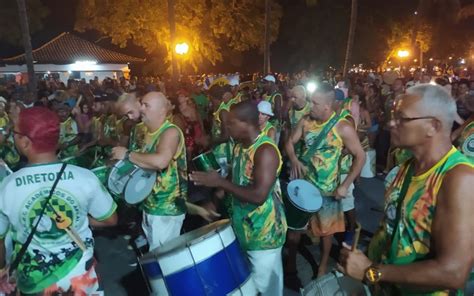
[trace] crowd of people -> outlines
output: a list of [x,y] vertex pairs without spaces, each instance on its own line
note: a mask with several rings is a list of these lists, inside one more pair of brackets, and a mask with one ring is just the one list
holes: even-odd
[[[474,81],[449,77],[434,77],[416,70],[410,77],[400,78],[391,74],[361,73],[348,76],[314,77],[304,72],[294,75],[269,75],[248,77],[195,77],[174,85],[157,78],[70,80],[65,84],[51,77],[39,81],[36,96],[11,80],[0,86],[0,155],[5,172],[0,191],[0,291],[9,292],[17,288],[21,293],[50,295],[72,291],[90,294],[99,288],[95,270],[93,229],[126,224],[135,235],[144,235],[151,250],[159,248],[180,234],[221,218],[229,218],[240,245],[247,255],[256,287],[261,295],[282,295],[284,286],[297,291],[302,287],[296,268],[296,257],[298,252],[310,263],[315,280],[328,273],[331,250],[335,246],[340,254],[337,267],[342,273],[368,284],[374,293],[389,295],[444,295],[463,289],[474,263],[474,223],[470,216],[474,209],[473,195],[468,192],[474,179]],[[386,178],[384,217],[365,254],[350,247],[357,223],[353,193],[370,150],[376,153],[376,174]],[[130,206],[108,190],[106,176],[112,165],[121,159],[157,174],[153,190],[139,206]],[[289,197],[284,194],[288,181],[303,178],[322,194],[322,208],[300,225],[285,213]],[[192,159],[208,151],[213,154],[220,168],[216,171],[197,171]],[[321,256],[315,259],[305,247],[308,236],[320,238]],[[196,215],[197,219],[185,220],[187,214]],[[307,86],[315,82],[315,89]]]

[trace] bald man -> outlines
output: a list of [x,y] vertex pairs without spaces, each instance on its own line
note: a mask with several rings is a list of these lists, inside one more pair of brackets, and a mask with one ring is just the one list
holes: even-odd
[[390,124],[391,137],[393,146],[411,150],[414,156],[402,164],[397,175],[386,187],[385,198],[385,213],[379,230],[373,237],[368,250],[368,257],[359,250],[351,251],[347,248],[341,251],[340,270],[354,278],[376,286],[381,295],[454,295],[456,289],[463,289],[474,262],[474,220],[471,216],[474,212],[474,196],[471,191],[474,180],[474,166],[462,153],[452,146],[450,135],[456,112],[456,105],[450,94],[441,86],[426,84],[410,87],[396,105]]
[[121,138],[121,145],[128,146],[129,150],[134,151],[138,151],[143,146],[146,133],[146,128],[145,124],[141,120],[141,116],[140,112],[141,106],[140,101],[137,97],[135,93],[126,93],[120,96],[116,104],[116,109],[120,117],[125,116],[129,119],[127,123],[131,125],[129,129],[129,133],[127,135],[127,128]]
[[[323,206],[313,218],[311,222],[311,229],[314,235],[322,237],[321,251],[321,259],[317,277],[326,274],[333,234],[344,231],[344,218],[340,199],[346,197],[350,186],[359,174],[365,161],[365,153],[362,148],[356,132],[352,124],[345,118],[340,117],[334,110],[335,92],[332,86],[328,84],[322,84],[311,97],[312,105],[310,115],[302,118],[292,133],[289,140],[286,144],[286,150],[292,166],[291,178],[303,178],[316,186],[323,196]],[[296,276],[296,247],[299,242],[302,229],[293,227],[289,220],[288,244],[290,250],[285,272],[289,273],[288,281],[293,287],[301,284]],[[341,182],[340,177],[339,159],[344,148],[353,156],[353,161],[346,179]],[[299,140],[304,140],[303,154],[299,159],[294,150],[294,146]]]
[[261,296],[278,296],[283,294],[283,282],[281,250],[284,243],[287,227],[284,210],[282,205],[280,185],[277,177],[281,171],[282,162],[280,153],[274,141],[259,130],[259,113],[256,106],[251,101],[244,101],[231,107],[227,123],[230,135],[236,142],[232,164],[232,175],[231,180],[224,179],[216,172],[207,173],[203,172],[193,172],[191,179],[197,185],[221,188],[231,195],[232,199],[231,221],[238,240],[241,246],[247,253],[252,269],[252,276]]
[[[288,113],[289,118],[288,118],[287,122],[289,122],[289,128],[287,129],[285,139],[288,138],[292,131],[297,125],[300,120],[305,116],[309,115],[311,109],[311,105],[307,98],[307,93],[305,87],[301,85],[296,85],[298,86],[293,87],[290,92],[291,96],[291,100],[292,104],[289,112]],[[301,155],[303,148],[303,141],[299,141],[299,142],[295,144],[294,149],[297,156]]]
[[142,97],[140,113],[142,121],[146,128],[146,133],[142,147],[136,152],[123,147],[114,147],[111,158],[119,160],[125,159],[144,169],[157,170],[157,180],[152,191],[142,204],[144,212],[142,226],[150,246],[150,250],[163,245],[167,241],[179,236],[186,210],[187,182],[187,171],[185,141],[182,131],[168,120],[168,115],[172,108],[171,104],[162,92],[151,92]]

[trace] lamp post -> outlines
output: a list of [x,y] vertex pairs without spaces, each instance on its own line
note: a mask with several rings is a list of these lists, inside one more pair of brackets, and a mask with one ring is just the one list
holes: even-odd
[[[178,55],[183,56],[187,54],[189,50],[189,45],[185,42],[180,43],[176,44],[175,49],[175,51]],[[180,78],[182,70],[182,59],[180,59],[178,70],[178,75]]]
[[410,54],[408,50],[402,50],[404,49],[397,51],[397,56],[399,57],[400,61],[400,72],[403,73],[403,77],[405,77],[405,76],[402,69],[403,62],[405,58],[409,57]]

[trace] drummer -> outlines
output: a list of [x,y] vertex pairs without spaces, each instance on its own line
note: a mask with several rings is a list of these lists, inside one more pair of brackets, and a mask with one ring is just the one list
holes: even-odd
[[142,168],[157,171],[157,180],[153,190],[143,203],[143,216],[142,227],[150,246],[150,250],[160,246],[179,235],[186,212],[187,178],[187,170],[184,137],[182,131],[167,119],[168,115],[171,110],[171,105],[162,92],[150,92],[143,97],[141,104],[141,118],[147,130],[144,143],[139,152],[130,150],[124,147],[115,147],[112,151],[112,158],[118,160],[127,160]]
[[61,158],[65,158],[75,156],[79,150],[79,146],[80,138],[78,134],[78,127],[76,121],[71,117],[70,107],[66,104],[61,104],[57,106],[56,111],[60,120],[60,126],[59,149]]
[[221,188],[232,195],[232,215],[231,220],[240,244],[246,251],[251,264],[253,279],[261,295],[276,296],[283,294],[282,247],[285,241],[287,227],[285,214],[281,199],[281,193],[278,178],[282,164],[280,152],[272,139],[259,131],[259,113],[256,106],[251,101],[244,101],[231,107],[228,120],[230,136],[237,141],[234,151],[232,174],[232,180],[225,179],[216,172],[193,172],[190,177],[197,185]]
[[257,107],[259,112],[259,123],[260,129],[265,135],[269,137],[273,140],[275,141],[276,134],[276,130],[274,126],[269,122],[269,119],[274,115],[272,111],[272,107],[270,103],[266,101],[261,101],[258,105]]
[[[286,150],[292,166],[291,178],[304,178],[315,185],[323,195],[323,206],[311,221],[311,229],[314,235],[322,237],[321,251],[321,259],[317,277],[326,274],[333,234],[344,231],[344,218],[340,199],[347,196],[348,189],[362,169],[365,159],[365,154],[361,146],[355,128],[345,119],[337,115],[334,109],[335,97],[335,90],[327,83],[321,85],[313,94],[311,98],[312,104],[310,115],[302,118],[292,132],[289,140],[286,144]],[[296,249],[301,237],[301,232],[289,230],[288,235],[289,254],[285,272],[289,274],[296,274]],[[341,156],[344,147],[353,157],[353,161],[346,179],[341,184],[338,161]],[[303,155],[299,158],[295,155],[294,145],[304,139],[304,146]],[[288,280],[297,285],[301,285],[297,277]],[[326,134],[322,138],[317,136],[321,133]],[[319,143],[314,142],[319,139]]]
[[128,146],[130,151],[139,151],[143,146],[146,133],[146,127],[141,120],[140,115],[140,109],[141,107],[140,102],[135,93],[125,93],[119,97],[116,106],[116,111],[120,117],[126,116],[129,119],[128,123],[132,123],[129,134],[126,134],[127,130],[123,129],[122,139],[126,136],[128,140],[126,145],[125,141],[121,141],[121,146]]

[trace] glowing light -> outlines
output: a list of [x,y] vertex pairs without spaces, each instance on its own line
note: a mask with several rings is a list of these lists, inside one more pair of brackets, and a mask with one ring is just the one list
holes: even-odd
[[417,62],[419,61],[416,59],[414,59],[415,64]]
[[388,64],[391,64],[391,61],[388,61]]
[[398,57],[403,58],[408,57],[410,54],[408,50],[399,50],[397,53]]
[[51,74],[51,72],[49,71],[47,71],[47,74]]
[[81,61],[75,61],[75,64],[78,65],[96,65],[97,63],[97,61],[88,60],[85,60]]
[[433,80],[432,79],[429,83],[429,84],[434,85],[436,85],[436,82]]
[[465,64],[466,62],[464,58],[463,57],[460,61],[461,64]]
[[418,15],[418,12],[416,11],[413,13],[416,15]]
[[433,61],[433,58],[430,58],[429,61]]
[[449,59],[450,60],[452,60],[454,58],[450,56]]
[[308,82],[306,88],[308,92],[313,93],[317,88],[317,86],[315,82]]
[[184,43],[180,43],[176,44],[175,49],[176,53],[180,55],[184,55],[188,53],[189,49],[189,45],[187,43],[183,42]]

